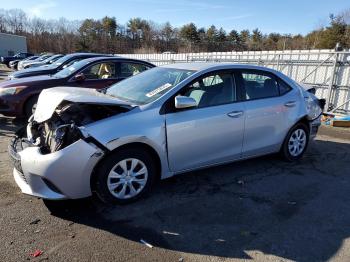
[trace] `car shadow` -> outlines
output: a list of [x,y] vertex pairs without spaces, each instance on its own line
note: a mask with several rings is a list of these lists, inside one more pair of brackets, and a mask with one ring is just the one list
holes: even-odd
[[325,261],[332,257],[342,246],[342,242],[350,236],[350,229],[348,225],[350,218],[350,175],[349,171],[350,144],[318,140],[312,143],[307,153],[301,161],[294,163],[287,163],[272,155],[193,172],[168,179],[159,183],[150,196],[132,204],[114,207],[103,205],[95,198],[51,203],[48,207],[53,215],[77,223],[107,231],[119,237],[138,242],[142,239],[156,247],[177,251],[229,258],[251,259],[258,252],[298,261]]

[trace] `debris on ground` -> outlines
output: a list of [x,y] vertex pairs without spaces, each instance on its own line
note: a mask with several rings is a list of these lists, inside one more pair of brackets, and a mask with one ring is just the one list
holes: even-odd
[[321,120],[325,125],[328,125],[336,127],[350,127],[350,115],[346,116],[337,116],[334,114],[328,113],[324,113]]
[[171,232],[167,231],[163,231],[163,234],[174,235],[175,236],[179,236],[179,233]]
[[38,224],[41,220],[42,219],[35,219],[34,221],[30,222],[30,225]]
[[150,248],[153,248],[153,246],[147,242],[145,240],[141,239],[140,242]]
[[251,236],[249,235],[255,236],[259,234],[257,232],[245,231],[243,230],[239,233],[243,236]]
[[35,250],[34,252],[29,255],[33,257],[38,257],[42,255],[43,253],[43,251],[39,250]]
[[249,236],[250,234],[250,232],[248,231],[241,231],[240,234],[242,236]]
[[244,181],[243,180],[239,180],[238,179],[237,184],[242,185],[244,185]]
[[179,260],[177,261],[182,262],[185,260],[182,258],[183,257],[179,258]]
[[350,118],[349,116],[349,120],[343,120],[339,119],[339,120],[336,119],[332,121],[332,126],[337,127],[350,127]]
[[225,240],[223,239],[217,239],[214,241],[219,242],[225,242]]

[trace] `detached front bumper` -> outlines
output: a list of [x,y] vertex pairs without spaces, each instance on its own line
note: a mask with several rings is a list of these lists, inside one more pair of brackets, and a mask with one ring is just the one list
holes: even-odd
[[9,153],[14,165],[14,169],[13,173],[15,181],[23,193],[41,198],[54,200],[67,199],[74,199],[87,197],[91,195],[90,177],[93,169],[96,164],[103,155],[102,151],[94,145],[88,143],[81,139],[74,143],[56,152],[48,154],[42,154],[39,147],[27,147],[18,153],[12,143],[9,147]]

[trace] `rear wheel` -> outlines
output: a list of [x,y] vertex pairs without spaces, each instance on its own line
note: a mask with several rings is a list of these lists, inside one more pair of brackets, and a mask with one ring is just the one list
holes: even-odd
[[95,189],[97,195],[103,202],[110,203],[125,204],[136,200],[148,192],[153,184],[156,176],[156,166],[153,160],[147,152],[134,148],[126,149],[116,152],[106,158],[99,166],[96,173],[95,186],[94,191]]
[[290,162],[295,161],[301,158],[305,152],[307,148],[309,140],[309,129],[306,125],[302,123],[298,123],[289,131],[281,149],[281,153],[284,159],[285,159]]
[[24,112],[26,118],[28,118],[33,114],[34,114],[36,107],[38,99],[38,96],[34,96],[30,97],[27,101],[25,105]]

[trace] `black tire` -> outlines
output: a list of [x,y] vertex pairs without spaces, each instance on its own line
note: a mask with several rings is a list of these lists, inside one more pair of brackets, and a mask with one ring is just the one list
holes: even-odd
[[38,96],[36,95],[31,97],[26,101],[24,108],[24,114],[27,119],[34,113],[36,105],[38,100]]
[[[157,173],[157,169],[154,160],[151,156],[147,151],[140,148],[133,148],[125,148],[115,152],[108,156],[100,163],[95,172],[92,186],[93,190],[97,197],[105,203],[112,204],[126,204],[134,201],[138,199],[148,193],[154,184]],[[121,161],[132,158],[139,160],[146,166],[148,175],[144,186],[137,195],[129,198],[118,198],[112,194],[108,188],[107,181],[108,183],[108,175],[117,164]],[[130,187],[128,187],[129,191],[130,194]]]
[[[307,148],[309,141],[309,127],[303,123],[298,123],[290,129],[287,135],[281,148],[280,153],[284,160],[291,162],[301,159]],[[297,130],[302,130],[305,132],[305,136],[306,142],[305,140],[305,145],[301,152],[296,155],[292,155],[290,148],[289,150],[289,145],[291,137]]]

